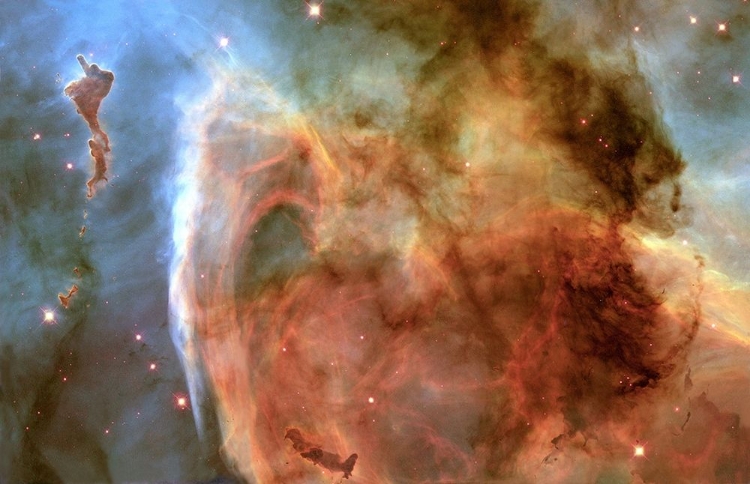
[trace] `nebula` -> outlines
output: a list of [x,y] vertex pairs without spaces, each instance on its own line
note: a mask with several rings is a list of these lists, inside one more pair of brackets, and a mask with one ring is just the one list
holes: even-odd
[[[329,443],[340,453],[352,448],[359,456],[352,476],[367,482],[575,482],[719,478],[722,471],[745,480],[749,468],[735,460],[731,472],[717,463],[688,469],[680,462],[694,457],[676,442],[665,442],[664,433],[698,424],[672,409],[691,406],[689,357],[704,319],[701,303],[704,264],[701,258],[665,261],[667,268],[654,274],[643,260],[650,252],[643,239],[666,240],[691,221],[682,204],[681,176],[686,164],[670,139],[632,41],[623,35],[573,40],[588,49],[558,48],[576,34],[575,25],[553,20],[551,4],[481,2],[477,4],[411,4],[403,9],[384,5],[338,5],[327,8],[326,25],[356,25],[359,31],[388,32],[392,51],[413,59],[392,82],[393,101],[356,85],[357,72],[338,71],[343,87],[317,99],[287,98],[259,76],[231,72],[215,75],[213,92],[187,110],[184,190],[175,205],[176,255],[171,292],[175,341],[182,348],[194,399],[215,401],[227,459],[245,480],[261,482],[313,482],[324,478],[315,467],[291,459],[283,430],[292,426]],[[745,453],[745,439],[738,434],[721,452]],[[308,81],[303,60],[292,68],[301,91]],[[656,447],[661,458],[642,459]]]
[[350,0],[225,2],[83,2],[74,9],[54,0],[42,0],[28,9],[0,4],[0,45],[7,47],[0,70],[0,185],[0,252],[6,276],[0,328],[0,482],[479,483],[735,483],[750,482],[749,367],[748,151],[742,136],[750,103],[742,74],[750,71],[746,2],[559,2],[543,0],[404,2]]

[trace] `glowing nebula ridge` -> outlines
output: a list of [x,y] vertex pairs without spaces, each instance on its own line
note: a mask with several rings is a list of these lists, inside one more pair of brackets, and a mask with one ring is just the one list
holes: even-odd
[[[391,34],[390,49],[412,63],[397,66],[399,76],[368,80],[341,68],[345,81],[329,102],[284,95],[259,76],[234,69],[214,69],[213,91],[185,108],[182,189],[174,204],[176,254],[171,292],[173,338],[183,353],[193,400],[216,404],[225,455],[237,473],[254,482],[325,482],[321,468],[294,456],[285,433],[298,431],[341,456],[358,453],[352,476],[362,482],[591,482],[598,480],[649,482],[679,475],[689,480],[749,478],[747,463],[730,456],[747,455],[747,429],[722,427],[714,434],[688,437],[685,429],[727,420],[705,396],[691,393],[689,357],[702,323],[703,259],[699,256],[661,254],[658,270],[653,261],[658,247],[690,220],[682,206],[680,177],[686,165],[670,141],[632,41],[619,33],[573,35],[579,25],[558,21],[557,7],[519,2],[445,3],[436,13],[434,5],[413,3],[403,9],[379,4],[360,18],[356,6],[328,6],[326,20]],[[694,447],[705,437],[713,448],[698,457]]]

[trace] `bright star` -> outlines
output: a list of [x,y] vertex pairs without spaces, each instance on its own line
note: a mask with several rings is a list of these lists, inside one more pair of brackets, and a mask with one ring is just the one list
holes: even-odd
[[174,396],[174,403],[179,410],[184,410],[189,407],[188,406],[188,400],[186,396],[178,394],[177,394],[175,395]]
[[51,323],[55,322],[55,315],[53,311],[51,310],[44,310],[44,322],[47,323]]
[[321,15],[321,5],[319,4],[308,4],[309,9],[308,12],[308,16],[311,17],[320,17]]

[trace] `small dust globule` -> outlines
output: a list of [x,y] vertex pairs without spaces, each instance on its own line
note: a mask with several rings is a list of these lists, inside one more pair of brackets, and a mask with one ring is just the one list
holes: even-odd
[[74,284],[68,291],[67,295],[61,294],[63,293],[58,294],[58,298],[63,307],[67,309],[70,303],[70,299],[76,294],[78,290],[78,286]]

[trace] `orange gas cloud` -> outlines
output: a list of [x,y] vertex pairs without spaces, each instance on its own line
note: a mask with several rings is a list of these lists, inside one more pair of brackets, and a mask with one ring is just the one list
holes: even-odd
[[[259,482],[319,482],[348,476],[360,482],[432,482],[516,480],[543,482],[585,482],[600,479],[661,479],[681,473],[677,458],[655,467],[657,453],[684,457],[685,448],[663,437],[665,430],[687,431],[695,422],[672,410],[690,399],[689,360],[701,327],[704,260],[679,253],[679,244],[670,245],[658,271],[646,261],[685,220],[679,178],[685,163],[671,146],[635,64],[627,60],[603,64],[543,49],[528,33],[534,14],[508,6],[488,12],[456,9],[445,20],[467,15],[474,26],[506,19],[514,32],[473,31],[461,45],[441,47],[405,82],[400,101],[389,107],[367,101],[309,106],[302,113],[252,74],[215,72],[214,91],[186,111],[184,165],[175,211],[175,259],[172,282],[173,334],[184,358],[195,397],[216,403],[225,454],[241,477]],[[390,26],[419,49],[429,44],[413,36],[419,15]],[[714,419],[710,405],[700,403],[702,419]],[[343,466],[343,456],[356,453],[356,466]],[[744,447],[730,443],[721,452],[743,452]],[[643,455],[633,456],[635,443],[644,441]]]

